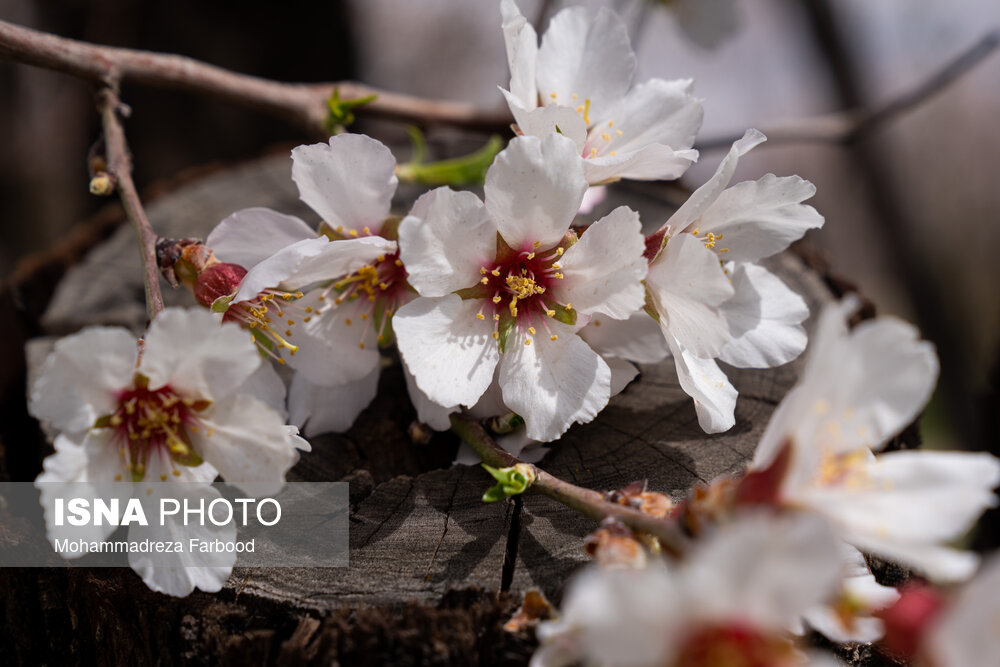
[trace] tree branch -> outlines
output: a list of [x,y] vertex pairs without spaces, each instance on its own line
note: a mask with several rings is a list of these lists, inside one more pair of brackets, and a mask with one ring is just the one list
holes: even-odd
[[296,124],[314,133],[325,135],[324,122],[327,116],[326,101],[337,88],[343,100],[350,100],[376,95],[376,99],[364,107],[369,116],[423,124],[442,124],[494,131],[508,129],[512,118],[506,113],[488,112],[465,103],[433,100],[379,90],[350,81],[322,83],[283,83],[237,73],[182,56],[96,45],[60,37],[0,20],[0,55],[15,61],[66,73],[101,84],[108,80],[137,82],[147,85],[195,92],[257,108]]
[[568,483],[533,465],[525,463],[497,445],[479,422],[455,414],[451,418],[453,431],[478,453],[485,464],[498,468],[511,467],[518,464],[529,466],[535,472],[535,481],[531,484],[531,488],[577,511],[598,521],[611,517],[620,521],[634,530],[651,534],[658,538],[666,550],[679,555],[685,551],[687,540],[675,522],[657,518],[634,509],[606,501],[601,493]]
[[[889,124],[936,95],[970,71],[992,54],[1000,45],[1000,30],[993,30],[960,55],[916,87],[895,97],[878,107],[871,109],[855,109],[787,122],[762,130],[768,138],[767,145],[796,142],[801,143],[811,142],[841,144],[851,144]],[[726,149],[741,137],[742,133],[738,135],[710,138],[699,142],[695,147],[701,150]]]
[[110,80],[97,91],[97,107],[102,119],[106,162],[106,171],[119,195],[127,217],[135,230],[142,262],[146,298],[147,314],[150,320],[164,310],[164,304],[159,282],[159,272],[155,248],[157,235],[152,228],[143,208],[131,176],[131,158],[119,116],[123,106],[118,96],[116,81]]

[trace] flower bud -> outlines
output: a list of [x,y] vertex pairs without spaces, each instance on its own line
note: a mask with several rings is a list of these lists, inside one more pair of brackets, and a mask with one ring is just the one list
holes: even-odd
[[217,299],[233,295],[238,289],[241,282],[247,273],[246,269],[239,265],[228,263],[219,263],[208,267],[198,275],[194,288],[194,295],[200,304],[210,308]]
[[89,190],[91,194],[98,196],[108,196],[114,193],[115,187],[115,181],[111,175],[104,171],[100,171],[94,175],[89,184]]

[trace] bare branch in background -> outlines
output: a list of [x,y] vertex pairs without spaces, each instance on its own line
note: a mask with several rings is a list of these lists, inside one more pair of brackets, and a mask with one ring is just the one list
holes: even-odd
[[323,83],[283,83],[237,73],[182,56],[95,45],[56,36],[6,22],[0,20],[0,55],[15,61],[63,72],[101,84],[108,79],[190,91],[261,109],[318,134],[327,134],[324,127],[327,116],[326,100],[338,89],[343,100],[359,99],[375,95],[376,99],[366,105],[365,110],[370,116],[423,124],[442,124],[493,131],[509,127],[511,120],[507,113],[488,112],[466,103],[432,100],[379,90],[350,81]]
[[[769,139],[767,144],[816,142],[821,143],[850,144],[867,135],[884,127],[932,98],[980,64],[1000,46],[1000,30],[993,30],[956,58],[916,87],[893,98],[879,107],[871,109],[857,109],[797,120],[762,129]],[[742,136],[742,132],[730,136],[711,138],[697,143],[696,148],[703,150],[728,149],[730,145]]]

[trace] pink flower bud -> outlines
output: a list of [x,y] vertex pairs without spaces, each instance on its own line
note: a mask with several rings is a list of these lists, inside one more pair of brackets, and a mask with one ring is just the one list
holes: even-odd
[[246,269],[239,265],[228,263],[220,263],[208,267],[198,275],[194,288],[194,295],[200,304],[210,308],[217,298],[233,295],[238,289],[240,284],[247,273]]

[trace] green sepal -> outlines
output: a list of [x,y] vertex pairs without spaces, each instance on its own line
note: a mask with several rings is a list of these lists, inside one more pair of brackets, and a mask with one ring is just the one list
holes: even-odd
[[643,309],[654,321],[659,322],[660,320],[660,315],[655,306],[655,303],[649,288],[645,281],[642,282],[645,290],[645,299]]
[[524,492],[535,481],[535,475],[533,467],[523,463],[507,468],[495,468],[483,463],[482,466],[493,478],[497,480],[497,484],[486,491],[482,497],[483,502],[495,502]]
[[225,313],[229,308],[236,294],[220,297],[214,300],[211,306],[210,311],[217,313]]
[[501,319],[498,329],[498,339],[497,339],[499,350],[501,354],[505,353],[506,346],[508,338],[515,328],[516,319],[505,314],[501,316]]
[[170,455],[172,460],[180,465],[191,467],[195,467],[202,464],[204,461],[192,447],[189,444],[184,452],[175,452],[171,450]]
[[557,321],[572,326],[576,324],[577,318],[577,313],[575,309],[568,309],[561,305],[553,303],[550,304],[546,304],[546,306],[556,313],[552,317]]
[[328,113],[324,123],[325,130],[332,135],[353,123],[356,119],[352,109],[370,103],[376,99],[377,95],[373,94],[362,98],[344,100],[340,98],[339,88],[335,88],[332,95],[327,100]]
[[494,294],[495,290],[491,290],[490,287],[481,283],[477,283],[475,286],[458,290],[454,293],[464,300],[473,299],[490,299]]

